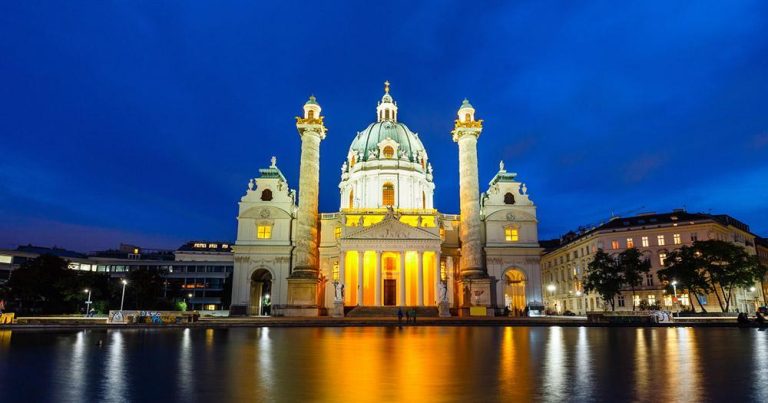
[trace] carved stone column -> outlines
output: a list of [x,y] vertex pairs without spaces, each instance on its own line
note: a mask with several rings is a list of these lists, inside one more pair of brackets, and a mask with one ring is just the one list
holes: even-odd
[[453,141],[458,142],[459,152],[460,198],[460,209],[461,273],[463,278],[482,278],[487,276],[482,259],[482,230],[480,216],[480,198],[477,156],[477,141],[482,129],[482,120],[474,120],[474,109],[466,99],[460,108],[453,132]]
[[491,294],[492,279],[489,278],[483,260],[482,225],[480,215],[480,199],[477,158],[477,141],[482,131],[482,120],[475,120],[475,110],[469,102],[465,99],[461,106],[452,132],[454,141],[458,143],[459,150],[460,200],[461,219],[460,224],[461,256],[460,264],[462,287],[460,306],[460,315],[493,316],[494,312]]
[[319,314],[318,298],[319,270],[318,229],[318,217],[319,173],[320,143],[325,137],[326,129],[324,125],[320,107],[313,96],[304,104],[304,117],[297,117],[296,127],[301,137],[301,153],[299,187],[299,199],[297,215],[297,223],[295,236],[294,267],[288,279],[288,305],[284,310],[285,316],[315,316]]

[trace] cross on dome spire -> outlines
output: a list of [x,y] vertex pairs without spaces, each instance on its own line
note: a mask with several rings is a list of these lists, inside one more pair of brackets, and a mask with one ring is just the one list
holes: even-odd
[[390,83],[388,80],[384,82],[385,88],[385,93],[388,94],[389,94],[389,91]]

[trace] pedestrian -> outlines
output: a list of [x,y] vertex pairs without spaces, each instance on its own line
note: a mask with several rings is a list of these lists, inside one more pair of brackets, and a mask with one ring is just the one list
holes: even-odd
[[411,319],[414,324],[416,323],[416,310],[414,307],[411,311]]
[[406,319],[406,323],[410,323],[410,310],[406,310],[405,315]]
[[399,307],[397,313],[398,321],[399,325],[401,322],[402,324],[403,314],[402,308]]

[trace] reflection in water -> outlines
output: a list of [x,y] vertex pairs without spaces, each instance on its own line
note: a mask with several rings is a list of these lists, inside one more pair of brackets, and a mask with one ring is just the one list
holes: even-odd
[[563,371],[568,363],[563,337],[563,328],[559,327],[551,327],[549,330],[549,335],[546,347],[546,356],[544,364],[545,372],[544,386],[553,400],[562,400],[566,399],[565,390],[566,375]]
[[12,332],[11,330],[0,330],[0,351],[6,350],[10,345],[11,340]]
[[639,401],[648,401],[649,397],[648,395],[651,391],[650,379],[651,374],[648,368],[648,362],[650,358],[649,352],[647,349],[647,343],[645,337],[645,333],[643,328],[636,328],[635,333],[634,373],[635,373],[634,391]]
[[179,345],[178,363],[176,372],[177,382],[177,389],[182,401],[186,401],[190,400],[194,397],[193,384],[195,376],[194,360],[192,359],[193,349],[191,338],[191,332],[189,328],[185,328],[182,332],[181,341]]
[[592,359],[591,359],[589,343],[587,335],[588,331],[586,327],[580,327],[578,330],[578,340],[576,345],[575,362],[574,362],[576,371],[574,375],[575,380],[574,391],[574,396],[572,396],[575,400],[580,401],[587,399],[590,395],[593,381],[592,376]]
[[[765,387],[768,383],[768,342],[766,333],[750,329],[518,327],[406,327],[398,328],[292,328],[167,329],[72,332],[14,332],[13,340],[0,345],[0,400],[5,401],[323,401],[677,401],[699,402],[709,400],[768,401]],[[31,381],[50,388],[23,388]],[[103,338],[106,342],[102,348],[96,343]]]
[[764,331],[756,337],[755,347],[751,353],[753,367],[754,367],[752,376],[754,381],[751,385],[752,389],[757,401],[768,401],[768,333]]
[[128,399],[126,383],[128,379],[129,373],[127,369],[126,358],[124,352],[124,335],[122,331],[110,331],[110,337],[107,347],[106,367],[103,373],[104,379],[103,389],[107,400],[112,402],[125,401]]

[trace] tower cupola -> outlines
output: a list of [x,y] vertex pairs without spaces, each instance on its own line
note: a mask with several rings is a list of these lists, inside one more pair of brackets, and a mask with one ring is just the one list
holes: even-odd
[[390,121],[397,122],[397,112],[398,108],[391,95],[390,94],[390,83],[386,80],[384,84],[385,86],[385,93],[382,98],[377,107],[377,122]]

